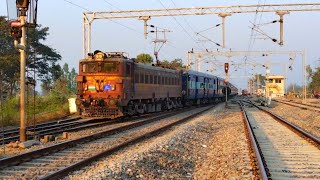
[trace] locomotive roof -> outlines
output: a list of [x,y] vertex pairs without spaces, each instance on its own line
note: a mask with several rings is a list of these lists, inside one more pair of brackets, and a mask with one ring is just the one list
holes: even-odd
[[[159,70],[163,72],[177,73],[181,70],[177,70],[165,68],[157,66],[154,66],[151,64],[135,63],[136,66],[146,69],[151,70],[156,70],[160,71]],[[133,61],[131,60],[125,60],[128,61]]]
[[186,73],[199,76],[206,76],[212,78],[217,78],[222,79],[216,76],[205,73],[200,72],[192,70],[184,70],[183,73],[185,74]]

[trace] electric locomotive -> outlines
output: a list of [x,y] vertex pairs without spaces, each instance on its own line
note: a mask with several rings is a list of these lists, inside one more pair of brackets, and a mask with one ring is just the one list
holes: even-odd
[[139,114],[161,111],[164,109],[171,109],[177,107],[182,107],[181,98],[181,73],[175,70],[137,63],[134,62],[134,59],[128,59],[123,52],[104,53],[96,50],[94,54],[89,54],[89,58],[80,61],[79,66],[79,74],[76,78],[77,84],[77,99],[76,104],[80,115],[90,117],[99,117],[112,119],[123,116]]
[[[211,103],[218,100],[223,101],[226,93],[231,96],[236,95],[237,90],[230,82],[227,88],[223,78],[191,70],[175,70],[147,64],[136,63],[134,59],[127,58],[126,54],[122,52],[116,52],[104,53],[96,50],[93,54],[89,52],[88,59],[80,60],[79,67],[79,74],[76,78],[77,86],[77,97],[76,104],[80,115],[88,117],[98,117],[112,119],[120,117],[162,111],[190,105]],[[223,91],[224,88],[228,90]]]

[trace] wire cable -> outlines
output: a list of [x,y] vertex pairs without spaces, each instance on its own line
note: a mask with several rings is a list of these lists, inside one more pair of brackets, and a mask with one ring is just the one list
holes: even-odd
[[[177,19],[177,18],[171,15],[169,11],[162,2],[161,0],[158,0],[162,7],[165,8],[165,9],[174,20],[181,28],[184,32],[184,33],[188,35],[188,36],[192,41],[196,42],[196,41],[191,35],[181,24]],[[200,47],[196,44],[198,47],[198,48]]]

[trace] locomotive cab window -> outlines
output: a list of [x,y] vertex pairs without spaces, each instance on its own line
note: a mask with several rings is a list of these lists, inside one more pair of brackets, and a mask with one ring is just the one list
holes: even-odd
[[98,72],[98,64],[96,63],[85,63],[84,65],[83,63],[82,70],[82,71],[86,73],[87,72],[91,73],[94,72]]
[[114,62],[105,62],[101,63],[101,72],[118,72],[119,68],[119,64],[118,64]]

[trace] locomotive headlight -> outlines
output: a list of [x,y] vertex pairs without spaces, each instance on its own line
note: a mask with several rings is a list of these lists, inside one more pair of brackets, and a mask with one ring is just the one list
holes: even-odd
[[104,58],[104,53],[100,52],[94,55],[94,59],[98,61],[102,61]]
[[111,85],[111,89],[113,92],[116,88],[116,85],[114,84]]

